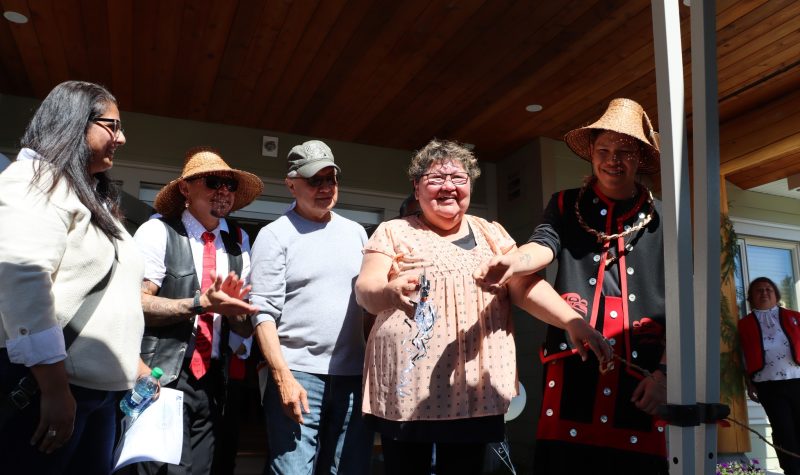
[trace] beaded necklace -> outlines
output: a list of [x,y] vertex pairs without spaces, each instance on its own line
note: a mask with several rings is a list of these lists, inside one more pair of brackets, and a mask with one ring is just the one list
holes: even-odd
[[[593,177],[586,181],[579,191],[574,207],[575,215],[580,226],[584,230],[595,237],[598,243],[603,243],[621,238],[624,238],[639,231],[648,225],[652,220],[655,212],[654,199],[652,192],[643,185],[636,183],[637,190],[640,192],[646,191],[648,193],[647,202],[649,206],[649,213],[635,225],[620,233],[610,234],[594,229],[587,224],[581,214],[580,207],[581,200],[586,190],[596,182],[596,177]],[[614,262],[619,256],[612,256],[606,260],[606,267]]]

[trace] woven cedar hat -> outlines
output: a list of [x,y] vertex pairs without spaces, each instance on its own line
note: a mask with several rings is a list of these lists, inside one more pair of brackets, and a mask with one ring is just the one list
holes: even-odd
[[635,101],[623,98],[612,99],[602,118],[587,126],[572,130],[564,136],[564,140],[573,151],[582,158],[591,162],[590,150],[592,142],[592,131],[596,130],[616,132],[627,135],[639,141],[642,146],[642,156],[639,163],[638,172],[642,174],[654,174],[660,171],[660,158],[658,133],[654,131],[650,120],[643,108]]
[[249,205],[263,190],[263,183],[260,178],[251,173],[231,168],[222,158],[218,151],[210,147],[196,147],[187,151],[184,160],[184,166],[181,176],[177,179],[173,180],[162,188],[157,195],[154,202],[154,207],[156,211],[167,217],[176,216],[182,212],[185,207],[185,198],[180,191],[178,185],[181,181],[205,175],[222,174],[232,175],[238,182],[238,186],[231,211],[235,211]]

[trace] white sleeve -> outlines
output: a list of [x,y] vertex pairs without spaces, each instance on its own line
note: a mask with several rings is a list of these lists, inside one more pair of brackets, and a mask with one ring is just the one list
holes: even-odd
[[7,339],[2,344],[9,350],[9,358],[12,362],[31,366],[35,364],[56,362],[66,358],[62,331],[56,315],[52,283],[67,247],[68,237],[76,211],[59,208],[37,188],[28,186],[31,181],[9,176],[3,184],[3,192],[0,198],[0,243],[0,280],[4,288],[0,292],[0,319]]
[[151,219],[142,224],[138,229],[134,235],[134,239],[144,260],[144,279],[151,281],[160,288],[166,273],[165,260],[167,237],[167,232],[165,223],[159,219]]

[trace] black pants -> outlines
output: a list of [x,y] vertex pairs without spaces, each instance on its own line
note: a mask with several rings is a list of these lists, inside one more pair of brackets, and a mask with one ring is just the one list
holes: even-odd
[[[795,453],[800,453],[800,378],[780,381],[754,382],[758,397],[768,416],[772,430],[773,442],[778,446]],[[777,450],[780,465],[786,475],[800,475],[800,459]]]
[[539,440],[536,445],[534,465],[534,474],[539,475],[607,474],[622,475],[667,475],[669,470],[668,461],[662,457],[603,447],[599,447],[548,440]]
[[221,409],[221,398],[224,392],[222,369],[218,360],[212,360],[208,373],[198,381],[191,372],[189,362],[186,359],[177,380],[167,386],[184,392],[183,407],[184,430],[183,437],[183,444],[180,465],[157,463],[140,463],[135,466],[138,475],[211,475],[216,433],[220,425]]
[[[404,475],[431,474],[434,444],[430,442],[402,442],[382,437],[382,444],[385,471],[386,475]],[[486,443],[435,443],[435,471],[437,475],[477,475],[482,474],[486,449]]]

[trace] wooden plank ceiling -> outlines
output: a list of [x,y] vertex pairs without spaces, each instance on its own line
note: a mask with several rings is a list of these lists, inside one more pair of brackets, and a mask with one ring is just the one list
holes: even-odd
[[[656,97],[650,0],[557,0],[547,1],[473,0],[294,0],[0,0],[3,11],[17,11],[31,18],[25,25],[0,20],[0,92],[42,98],[60,80],[81,79],[107,84],[125,110],[412,150],[435,136],[473,143],[481,160],[499,160],[539,135],[559,139],[566,131],[598,116],[611,98],[623,96],[639,100],[656,121]],[[717,25],[722,166],[734,183],[747,189],[800,171],[800,2],[793,0],[718,0]],[[688,7],[682,6],[687,85],[689,78]],[[542,104],[542,112],[526,112],[528,104]]]

